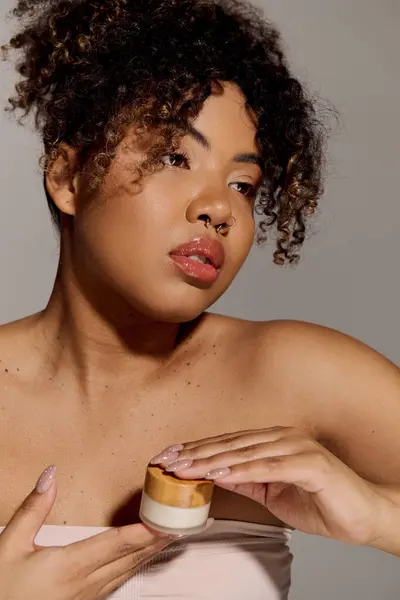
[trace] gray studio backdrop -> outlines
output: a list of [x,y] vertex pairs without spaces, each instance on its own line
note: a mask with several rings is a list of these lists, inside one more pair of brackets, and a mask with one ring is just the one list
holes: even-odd
[[[400,54],[400,0],[259,0],[268,16],[280,26],[297,73],[315,91],[332,102],[341,114],[341,123],[331,142],[328,186],[312,236],[304,250],[302,263],[295,269],[284,269],[271,265],[271,251],[255,249],[230,291],[217,305],[218,311],[250,319],[292,318],[311,321],[337,328],[364,341],[400,364],[399,313],[400,289],[398,278],[400,212],[399,189],[400,90],[398,61]],[[36,161],[41,148],[32,132],[18,127],[6,115],[0,115],[0,171],[1,183],[0,254],[0,323],[42,309],[51,289],[57,258],[57,241],[50,224]],[[298,534],[294,534],[294,582],[291,600],[392,600],[400,597],[400,561],[371,549],[354,549],[338,543]],[[1,101],[3,106],[11,89],[12,75],[9,67],[1,65]],[[11,31],[11,24],[0,18],[0,37],[3,41]],[[1,0],[1,12],[5,13],[12,4],[11,0]]]

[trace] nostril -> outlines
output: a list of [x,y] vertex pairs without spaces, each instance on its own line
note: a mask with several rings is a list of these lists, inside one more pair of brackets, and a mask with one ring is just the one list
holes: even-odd
[[206,227],[210,226],[211,224],[211,218],[206,214],[202,214],[198,216],[198,220],[203,221]]

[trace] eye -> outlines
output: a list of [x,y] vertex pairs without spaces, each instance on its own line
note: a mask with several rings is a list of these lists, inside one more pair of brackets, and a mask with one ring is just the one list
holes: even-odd
[[252,200],[256,198],[259,188],[259,186],[253,185],[246,182],[237,182],[231,184],[231,187],[246,197]]
[[163,156],[161,159],[162,164],[169,167],[176,167],[181,168],[179,167],[189,168],[189,160],[188,156],[184,153],[180,152],[181,153],[171,153]]

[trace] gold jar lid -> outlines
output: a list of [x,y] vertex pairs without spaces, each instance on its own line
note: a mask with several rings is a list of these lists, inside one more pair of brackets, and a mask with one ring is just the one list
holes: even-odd
[[188,480],[180,479],[157,466],[149,465],[147,469],[144,487],[144,492],[153,500],[165,505],[184,508],[194,508],[204,506],[211,502],[214,486],[213,481],[203,479],[197,480]]

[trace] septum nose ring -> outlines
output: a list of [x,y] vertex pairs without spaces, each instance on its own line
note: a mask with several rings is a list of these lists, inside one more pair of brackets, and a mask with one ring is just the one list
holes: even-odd
[[[227,222],[220,224],[215,227],[215,229],[217,233],[218,234],[224,231],[228,230],[232,228],[236,225],[236,221],[235,217],[231,216],[229,218],[229,222]],[[209,216],[205,222],[205,227],[207,228],[212,225],[211,224],[211,219]]]

